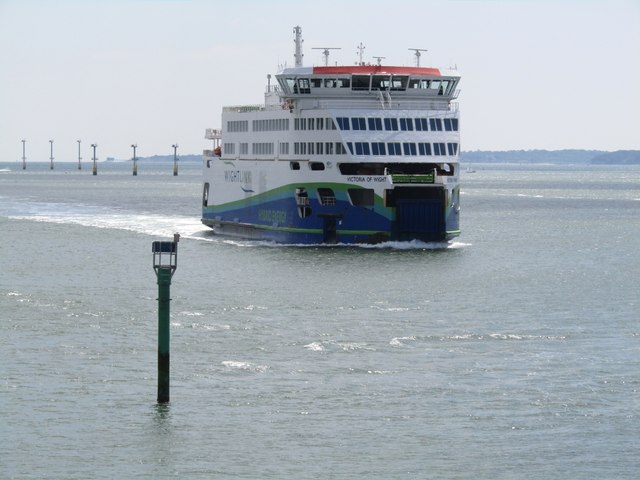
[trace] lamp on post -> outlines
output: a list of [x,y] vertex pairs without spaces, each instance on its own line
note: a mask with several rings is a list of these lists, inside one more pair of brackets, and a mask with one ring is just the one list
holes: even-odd
[[81,140],[77,140],[78,146],[78,170],[80,170],[82,169],[81,162]]
[[137,144],[132,144],[131,146],[133,149],[133,173],[132,171],[133,176],[137,176],[137,165],[136,152]]
[[51,139],[50,141],[49,139],[50,145],[50,169],[53,170],[54,168],[53,159],[54,161],[53,152],[53,142],[55,142]]
[[93,149],[93,166],[92,173],[94,176],[97,175],[96,153],[96,150],[97,144],[92,144],[91,146]]
[[170,291],[171,279],[177,267],[177,247],[180,235],[176,233],[173,241],[156,241],[152,242],[153,267],[157,277],[158,293],[158,378],[157,403],[168,403],[170,399]]
[[172,147],[174,150],[174,160],[173,175],[176,176],[178,175],[177,156],[177,150],[178,146],[177,144],[173,144]]
[[23,170],[26,170],[26,161],[25,150],[25,146],[26,140],[24,139],[21,140],[22,144],[22,154]]

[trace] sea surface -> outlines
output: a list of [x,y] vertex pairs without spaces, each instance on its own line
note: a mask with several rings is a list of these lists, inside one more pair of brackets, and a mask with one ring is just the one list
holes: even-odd
[[[461,236],[450,244],[395,243],[370,247],[283,246],[218,238],[200,224],[200,165],[183,163],[174,178],[171,164],[140,163],[138,177],[131,176],[131,163],[99,164],[97,176],[73,163],[28,163],[27,170],[16,162],[0,164],[0,477],[4,479],[226,479],[637,479],[640,475],[640,167],[534,165],[475,165],[476,172],[462,172]],[[171,285],[171,403],[157,405],[157,288],[150,247],[154,240],[167,240],[180,232],[178,266]]]

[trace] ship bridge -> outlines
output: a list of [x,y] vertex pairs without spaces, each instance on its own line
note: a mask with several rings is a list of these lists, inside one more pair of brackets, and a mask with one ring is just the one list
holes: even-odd
[[406,101],[430,101],[434,108],[447,106],[459,93],[457,86],[461,76],[455,71],[445,71],[435,68],[371,65],[357,65],[353,66],[322,66],[289,68],[276,75],[278,81],[281,98],[285,100],[302,100],[306,99],[323,100],[339,100],[344,107],[344,101],[354,101],[362,108],[362,100],[373,99],[391,107],[394,101],[401,102],[406,109]]

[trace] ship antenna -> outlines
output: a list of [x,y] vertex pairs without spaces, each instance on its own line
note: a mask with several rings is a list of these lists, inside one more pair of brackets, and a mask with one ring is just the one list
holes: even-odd
[[295,52],[294,56],[295,60],[295,67],[302,67],[303,63],[302,42],[303,44],[302,34],[302,30],[300,26],[296,26],[293,31],[295,34],[295,41],[294,39],[295,47]]
[[363,64],[364,66],[363,58],[363,54],[366,47],[360,42],[361,43],[357,46],[359,59],[358,65],[362,66]]
[[373,58],[377,60],[377,65],[380,66],[381,64],[382,59],[383,59],[387,58],[383,56],[374,56]]
[[421,53],[419,52],[426,52],[429,50],[425,49],[409,48],[409,50],[413,50],[415,52],[416,62],[416,67],[420,67],[420,59]]
[[330,47],[312,47],[312,49],[323,50],[324,62],[324,66],[328,66],[329,62],[329,58],[330,50],[339,50],[342,48]]

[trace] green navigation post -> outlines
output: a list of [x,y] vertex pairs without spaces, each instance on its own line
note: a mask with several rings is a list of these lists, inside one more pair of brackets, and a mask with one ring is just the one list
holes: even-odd
[[170,289],[172,277],[177,267],[177,246],[180,236],[177,232],[173,241],[154,241],[152,245],[153,265],[157,277],[158,293],[158,378],[157,403],[168,403],[170,399]]

